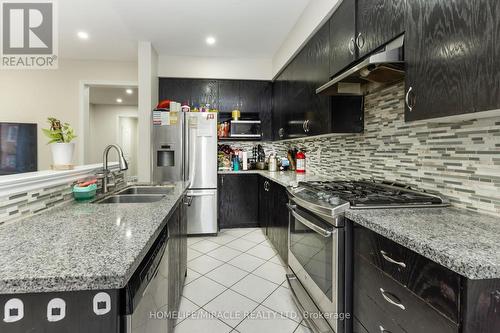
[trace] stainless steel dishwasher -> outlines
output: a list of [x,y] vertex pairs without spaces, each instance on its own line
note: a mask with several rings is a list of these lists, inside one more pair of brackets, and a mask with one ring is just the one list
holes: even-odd
[[166,333],[168,329],[168,248],[167,244],[168,240],[168,234],[167,227],[165,227],[136,271],[125,288],[122,289],[125,309],[125,314],[123,321],[123,333]]

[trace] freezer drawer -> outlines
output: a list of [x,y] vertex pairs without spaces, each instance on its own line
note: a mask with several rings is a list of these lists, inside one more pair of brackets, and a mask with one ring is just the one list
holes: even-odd
[[217,233],[217,189],[210,189],[208,190],[191,190],[187,193],[190,203],[187,209],[187,231],[188,235],[205,234],[213,234]]

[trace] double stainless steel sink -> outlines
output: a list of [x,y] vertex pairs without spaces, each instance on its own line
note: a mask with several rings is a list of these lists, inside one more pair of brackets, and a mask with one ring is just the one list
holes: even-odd
[[135,185],[133,186],[129,186],[115,192],[101,199],[95,201],[94,203],[101,204],[108,204],[131,203],[149,203],[156,202],[162,200],[165,196],[173,191],[174,185],[149,186],[143,185]]

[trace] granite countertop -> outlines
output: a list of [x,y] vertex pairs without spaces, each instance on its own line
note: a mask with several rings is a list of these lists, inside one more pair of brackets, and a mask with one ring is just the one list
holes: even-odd
[[293,171],[281,171],[271,172],[267,170],[248,170],[246,171],[218,171],[218,174],[258,174],[263,176],[285,187],[295,185],[300,181],[307,181],[330,180],[324,177],[307,172],[304,174],[299,174]]
[[367,228],[400,244],[444,266],[457,273],[470,279],[485,279],[500,278],[500,218],[457,208],[414,208],[412,209],[391,209],[347,210],[346,217]]
[[74,203],[17,221],[0,226],[0,293],[4,294],[109,289],[116,289],[124,287],[144,257],[164,226],[166,218],[187,189],[189,184],[184,182],[176,182],[171,193],[156,203],[112,204]]
[[[382,209],[373,209],[359,210],[349,209],[346,213],[347,218],[420,254],[435,262],[440,264],[457,273],[470,279],[485,279],[500,278],[500,218],[458,208],[448,207],[444,208]],[[311,174],[299,175],[293,172],[271,172],[263,170],[251,170],[249,171],[219,171],[219,174],[234,174],[257,173],[284,186],[289,186],[299,181],[332,180],[332,179]]]

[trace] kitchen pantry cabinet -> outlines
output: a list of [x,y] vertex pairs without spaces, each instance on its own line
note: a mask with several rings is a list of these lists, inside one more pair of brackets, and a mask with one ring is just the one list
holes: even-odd
[[263,230],[283,261],[286,263],[288,262],[288,233],[289,215],[287,206],[288,200],[287,192],[285,187],[270,180],[264,177],[260,176],[259,183],[259,218],[261,226]]
[[[186,209],[185,198],[183,198],[167,221],[168,235],[168,310],[173,313],[179,310],[180,300],[185,279],[187,272],[187,213]],[[173,331],[176,320],[175,318],[169,318],[168,323],[169,331]],[[157,273],[161,274],[162,272]]]
[[257,227],[260,225],[259,220],[259,192],[258,185],[259,175],[255,174],[220,174],[218,177],[218,219],[219,229],[227,228],[250,227]]
[[496,0],[437,0],[433,1],[421,0],[406,0],[405,56],[407,65],[406,76],[406,108],[405,117],[407,121],[426,119],[484,111],[500,108],[500,45],[499,41],[500,23],[500,2]]

